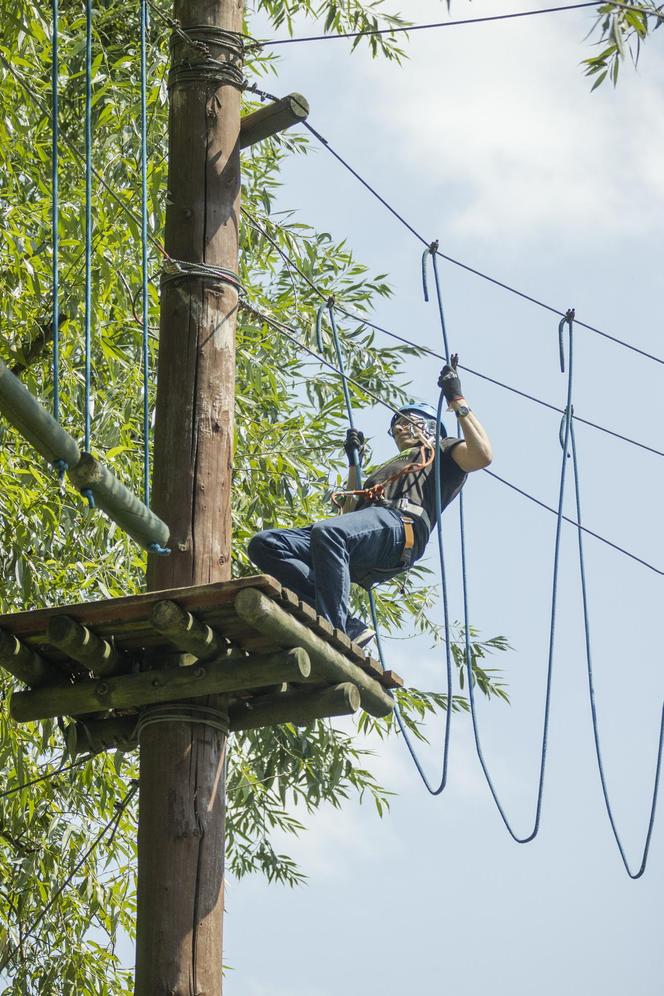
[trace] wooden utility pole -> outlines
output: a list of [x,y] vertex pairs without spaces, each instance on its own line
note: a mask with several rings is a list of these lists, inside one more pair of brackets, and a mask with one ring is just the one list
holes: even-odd
[[[229,579],[231,559],[231,471],[234,405],[236,289],[208,267],[237,272],[240,187],[239,157],[242,0],[175,0],[174,15],[189,41],[176,31],[173,36],[170,86],[169,172],[165,246],[172,259],[185,264],[203,264],[204,269],[184,265],[178,276],[162,284],[158,384],[155,434],[153,508],[171,527],[171,557],[151,557],[147,580],[150,591]],[[139,996],[217,996],[222,990],[222,943],[226,737],[222,730],[224,699],[202,700],[218,714],[211,726],[175,718],[146,726],[140,736],[140,797],[138,843],[138,901],[135,993]]]

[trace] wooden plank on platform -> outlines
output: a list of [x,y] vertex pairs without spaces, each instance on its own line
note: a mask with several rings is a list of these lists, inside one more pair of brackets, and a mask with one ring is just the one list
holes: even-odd
[[[273,634],[263,631],[238,615],[234,604],[236,595],[247,589],[258,591],[385,687],[399,687],[399,676],[384,677],[379,665],[325,619],[317,615],[315,609],[265,574],[230,581],[148,593],[124,598],[82,603],[0,616],[0,628],[7,632],[6,640],[19,640],[24,654],[32,654],[53,672],[55,681],[59,670],[84,678],[86,673],[72,663],[74,658],[88,669],[102,673],[102,669],[138,670],[148,662],[151,668],[168,666],[174,644],[172,628],[176,623],[159,618],[166,612],[180,620],[180,648],[201,658],[218,656],[220,647],[264,655],[276,651],[280,646]],[[64,625],[68,628],[65,637],[60,631]],[[174,607],[165,611],[164,604]]]
[[314,670],[336,684],[349,681],[357,685],[361,695],[363,708],[372,715],[379,717],[388,715],[393,709],[394,702],[377,681],[367,675],[340,652],[328,644],[323,637],[291,616],[280,601],[272,600],[256,589],[246,588],[237,594],[235,604],[238,614],[249,624],[275,639],[282,647],[301,646],[310,654]]
[[281,587],[275,580],[265,574],[224,582],[151,592],[119,598],[1,615],[0,626],[21,639],[37,634],[45,636],[50,616],[66,614],[79,623],[91,626],[101,636],[113,635],[116,628],[119,633],[134,622],[141,623],[149,619],[151,609],[157,602],[166,598],[176,602],[184,609],[195,611],[203,619],[206,612],[224,604],[232,604],[235,594],[247,587],[256,588],[273,597],[280,595]]

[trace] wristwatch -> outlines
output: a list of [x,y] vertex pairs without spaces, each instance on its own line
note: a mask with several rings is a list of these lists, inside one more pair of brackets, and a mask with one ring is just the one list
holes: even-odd
[[454,409],[454,412],[457,418],[462,418],[467,416],[471,411],[470,407],[461,404],[458,408]]

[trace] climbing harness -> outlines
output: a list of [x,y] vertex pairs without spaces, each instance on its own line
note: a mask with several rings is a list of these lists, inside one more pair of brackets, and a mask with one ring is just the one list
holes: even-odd
[[[341,503],[338,499],[353,496],[363,498],[370,504],[378,503],[399,509],[407,509],[413,514],[420,514],[425,511],[417,512],[420,507],[406,499],[400,499],[392,500],[384,498],[384,492],[387,485],[409,474],[418,473],[432,465],[436,454],[431,446],[422,445],[419,449],[422,459],[418,462],[413,461],[394,473],[384,480],[368,488],[333,492],[330,499],[336,507],[341,507]],[[407,507],[398,503],[406,501]]]

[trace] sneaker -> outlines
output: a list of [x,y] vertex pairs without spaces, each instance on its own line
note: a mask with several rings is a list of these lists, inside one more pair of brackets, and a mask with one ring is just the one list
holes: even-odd
[[365,626],[357,635],[351,638],[355,644],[364,649],[375,637],[375,632],[370,626]]

